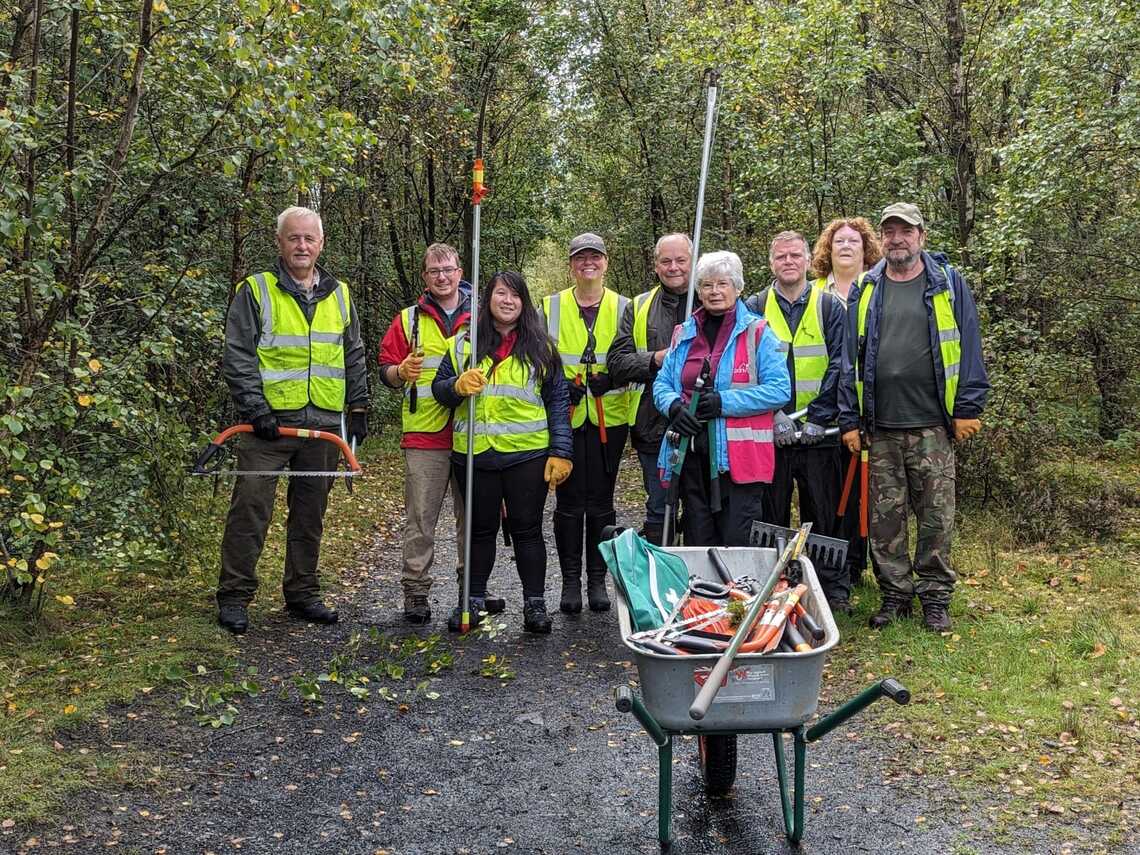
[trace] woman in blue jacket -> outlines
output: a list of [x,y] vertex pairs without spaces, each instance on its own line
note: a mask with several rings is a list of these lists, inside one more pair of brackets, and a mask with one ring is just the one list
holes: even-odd
[[[702,255],[697,263],[697,292],[702,306],[674,332],[673,341],[655,381],[653,391],[655,406],[671,420],[660,449],[658,464],[663,483],[669,488],[679,451],[678,439],[689,436],[691,444],[683,462],[679,482],[672,491],[684,504],[683,533],[685,545],[748,546],[752,522],[767,515],[766,491],[774,469],[772,412],[787,404],[791,396],[790,378],[779,340],[762,319],[749,311],[740,299],[744,284],[741,260],[734,252],[715,252]],[[702,387],[693,413],[689,405],[700,380]]]
[[[569,420],[569,396],[560,358],[544,328],[521,273],[508,271],[495,274],[480,299],[477,335],[478,354],[472,366],[470,341],[464,332],[452,339],[431,386],[434,397],[447,407],[456,408],[453,441],[452,467],[461,489],[466,489],[467,397],[475,395],[474,462],[476,472],[471,506],[466,511],[471,533],[470,612],[476,625],[485,606],[486,587],[494,562],[501,507],[504,503],[524,599],[524,630],[547,634],[552,629],[544,598],[547,551],[541,530],[547,492],[570,476],[573,446]],[[458,605],[448,621],[449,630],[459,631],[462,609]]]

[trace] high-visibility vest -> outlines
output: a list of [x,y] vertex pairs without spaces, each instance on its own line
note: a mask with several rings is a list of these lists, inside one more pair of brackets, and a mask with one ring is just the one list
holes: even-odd
[[[549,447],[549,432],[545,406],[532,367],[513,355],[496,364],[488,354],[478,364],[488,379],[487,385],[475,397],[474,453],[478,454],[492,448],[501,452],[510,452],[545,449]],[[455,452],[466,453],[469,409],[466,401],[456,408],[452,447]],[[457,374],[462,373],[470,358],[470,342],[465,331],[449,340],[448,346]]]
[[[961,357],[960,333],[954,314],[949,268],[943,267],[948,288],[934,294],[932,299],[945,385],[944,406],[948,415],[952,417],[957,394]],[[856,352],[858,361],[862,359],[861,347],[866,333],[866,318],[874,288],[874,281],[870,280],[866,289],[861,293],[858,307],[857,326],[858,335]],[[856,390],[861,414],[865,412],[864,399],[863,366],[856,365]]]
[[418,326],[418,343],[424,354],[422,372],[415,385],[417,392],[417,405],[415,414],[410,411],[410,384],[404,389],[402,403],[402,429],[404,433],[437,433],[446,427],[451,418],[451,410],[443,406],[433,397],[431,387],[444,355],[448,350],[449,340],[432,316],[425,317],[417,304],[401,310],[401,321],[406,339],[411,343],[414,326]]
[[[634,319],[632,333],[636,351],[640,353],[648,353],[648,319],[653,303],[660,291],[662,286],[658,285],[649,291],[638,295],[633,299],[634,313]],[[629,423],[634,423],[645,387],[645,383],[630,383],[629,388]]]
[[259,367],[265,399],[274,411],[301,409],[310,403],[322,409],[340,411],[344,410],[346,393],[344,358],[344,335],[349,325],[351,301],[347,285],[340,281],[333,291],[317,303],[311,323],[306,317],[294,296],[279,286],[276,276],[269,271],[250,276],[240,284],[249,287],[261,313],[261,327],[257,348]]
[[[581,361],[588,342],[587,328],[582,318],[571,287],[556,294],[544,298],[543,303],[548,332],[555,344],[562,359],[565,376],[572,383],[584,384],[586,380],[586,367]],[[606,361],[608,350],[617,333],[620,318],[630,300],[607,288],[598,309],[593,329],[596,361],[590,369],[592,373],[607,373]],[[613,388],[602,397],[607,427],[628,424],[636,413],[631,413],[629,389],[624,386]],[[576,406],[570,423],[573,428],[580,427],[588,416],[591,423],[598,424],[596,400],[588,390],[585,399],[586,406]]]
[[793,336],[777,300],[774,285],[769,290],[764,309],[764,316],[772,330],[780,340],[791,347],[795,379],[793,391],[795,411],[804,409],[818,396],[829,362],[823,322],[821,292],[814,287],[809,290],[808,302],[796,331]]

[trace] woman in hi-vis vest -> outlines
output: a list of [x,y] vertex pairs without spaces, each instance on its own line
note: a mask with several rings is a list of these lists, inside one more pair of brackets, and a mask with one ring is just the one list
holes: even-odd
[[[744,283],[741,260],[734,252],[715,252],[702,255],[697,263],[696,276],[701,307],[677,329],[653,386],[654,405],[670,419],[657,462],[667,489],[680,462],[680,481],[669,492],[683,504],[683,536],[685,546],[747,546],[753,520],[762,519],[768,506],[765,493],[774,473],[773,412],[788,402],[791,390],[787,361],[778,338],[760,317],[751,313],[740,298]],[[681,445],[687,446],[683,459]]]
[[[569,394],[558,353],[547,335],[522,274],[510,271],[496,273],[480,296],[476,342],[478,353],[472,361],[470,340],[465,332],[452,338],[432,384],[432,395],[443,405],[454,409],[452,468],[462,491],[466,489],[466,460],[468,437],[468,397],[475,396],[473,493],[466,519],[471,535],[470,602],[471,624],[478,624],[484,611],[487,583],[493,568],[502,507],[505,503],[507,529],[511,535],[517,568],[522,585],[524,630],[536,633],[550,633],[551,625],[544,598],[547,554],[542,528],[547,491],[561,483],[571,474],[573,447],[569,423]],[[450,630],[459,631],[462,607],[458,605],[447,622]]]

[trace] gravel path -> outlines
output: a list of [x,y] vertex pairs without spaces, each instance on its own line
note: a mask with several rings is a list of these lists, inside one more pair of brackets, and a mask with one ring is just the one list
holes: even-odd
[[[614,711],[613,688],[638,677],[619,641],[614,612],[569,618],[557,613],[557,559],[548,570],[548,601],[555,610],[554,633],[544,638],[521,633],[521,595],[512,560],[502,549],[491,587],[509,600],[497,637],[448,638],[443,620],[455,600],[454,544],[444,544],[438,557],[432,626],[417,630],[402,623],[398,544],[378,539],[359,567],[346,570],[338,627],[301,626],[277,611],[234,645],[239,663],[258,667],[262,692],[236,702],[240,717],[227,729],[198,728],[189,713],[177,709],[179,693],[158,691],[127,708],[111,711],[108,726],[66,736],[73,745],[147,751],[147,761],[122,776],[131,783],[82,796],[48,827],[7,830],[0,845],[19,852],[61,848],[69,852],[213,853],[651,853],[656,852],[656,750],[632,717]],[[808,749],[806,836],[799,850],[785,842],[769,737],[741,737],[738,783],[729,799],[713,800],[703,795],[694,739],[677,740],[674,753],[674,853],[837,853],[890,851],[929,853],[1048,852],[1099,848],[1091,830],[1053,825],[999,838],[992,829],[995,805],[958,799],[942,782],[911,773],[889,742],[865,731],[871,719],[856,719]],[[357,699],[338,684],[323,683],[323,705],[302,700],[293,678],[338,669],[340,678],[389,665],[405,668],[400,680],[371,680],[371,698]],[[398,657],[393,648],[427,638],[441,633],[438,652]],[[455,662],[432,675],[427,663],[449,651]],[[491,654],[501,678],[481,676]],[[395,694],[391,702],[378,696],[381,684]],[[637,508],[629,506],[624,521],[636,524]],[[823,697],[825,711],[844,699]]]

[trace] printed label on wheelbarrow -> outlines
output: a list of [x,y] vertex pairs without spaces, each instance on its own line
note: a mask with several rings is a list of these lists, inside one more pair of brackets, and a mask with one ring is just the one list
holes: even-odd
[[[713,703],[742,703],[775,701],[775,693],[773,667],[770,663],[733,667],[727,674]],[[694,695],[701,689],[712,671],[712,667],[701,667],[694,670]]]

